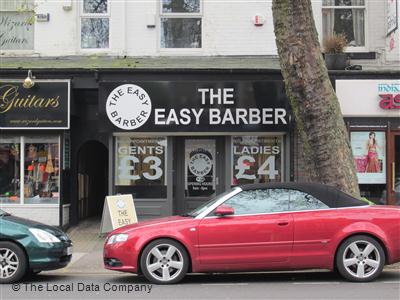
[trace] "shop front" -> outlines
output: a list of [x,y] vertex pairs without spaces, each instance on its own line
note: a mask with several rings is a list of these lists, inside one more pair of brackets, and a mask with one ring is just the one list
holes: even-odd
[[337,92],[343,115],[348,126],[351,145],[353,151],[361,193],[361,195],[379,204],[385,204],[400,205],[400,80],[386,79],[340,79],[335,82]]
[[111,193],[132,194],[135,200],[136,209],[140,219],[183,213],[200,205],[212,197],[235,185],[290,180],[289,158],[291,118],[282,80],[227,80],[223,78],[217,80],[179,81],[101,81],[99,85],[99,131],[109,135],[111,158],[110,171]]
[[68,222],[69,214],[69,205],[62,205],[62,174],[67,161],[63,152],[65,145],[64,133],[69,127],[70,80],[37,80],[33,86],[28,88],[24,87],[21,80],[8,80],[2,79],[0,86],[0,207],[10,213],[31,219],[58,226]]

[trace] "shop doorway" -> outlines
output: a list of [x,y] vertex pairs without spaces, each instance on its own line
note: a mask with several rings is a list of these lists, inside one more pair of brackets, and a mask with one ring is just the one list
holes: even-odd
[[97,141],[89,141],[82,145],[78,153],[78,216],[80,220],[90,217],[96,217],[101,218],[101,214],[103,209],[104,198],[108,193],[108,150],[103,144]]
[[174,183],[175,188],[174,203],[174,214],[181,214],[189,211],[199,206],[224,190],[225,173],[224,137],[175,137],[174,162]]
[[389,166],[387,190],[388,191],[387,204],[394,205],[400,205],[400,131],[394,131],[389,134],[389,143],[388,160]]

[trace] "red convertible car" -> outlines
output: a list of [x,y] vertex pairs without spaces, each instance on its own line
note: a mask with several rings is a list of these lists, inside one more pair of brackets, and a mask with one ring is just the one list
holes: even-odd
[[283,183],[248,185],[234,188],[220,195],[188,214],[141,222],[114,230],[107,236],[104,247],[104,264],[106,269],[141,274],[153,283],[168,284],[179,282],[187,273],[228,272],[278,270],[321,269],[337,270],[346,280],[362,282],[374,280],[382,271],[384,265],[400,262],[400,208],[395,206],[373,206],[346,194],[333,187],[319,184]]

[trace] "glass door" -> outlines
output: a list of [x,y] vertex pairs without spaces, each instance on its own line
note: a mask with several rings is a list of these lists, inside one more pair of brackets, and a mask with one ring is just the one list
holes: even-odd
[[400,205],[400,132],[397,131],[390,134],[390,142],[391,144],[389,148],[389,169],[388,196],[388,200],[387,204],[394,205]]
[[223,138],[215,137],[178,137],[175,139],[174,168],[175,189],[174,198],[174,213],[179,214],[192,210],[223,191],[223,187],[219,184],[224,182],[223,178],[224,174]]

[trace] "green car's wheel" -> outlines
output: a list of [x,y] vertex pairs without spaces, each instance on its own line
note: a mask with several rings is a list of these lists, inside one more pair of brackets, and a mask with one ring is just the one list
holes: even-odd
[[23,250],[17,245],[11,242],[5,241],[0,243],[0,283],[2,284],[15,282],[21,279],[25,275],[27,268],[27,259],[25,254]]

